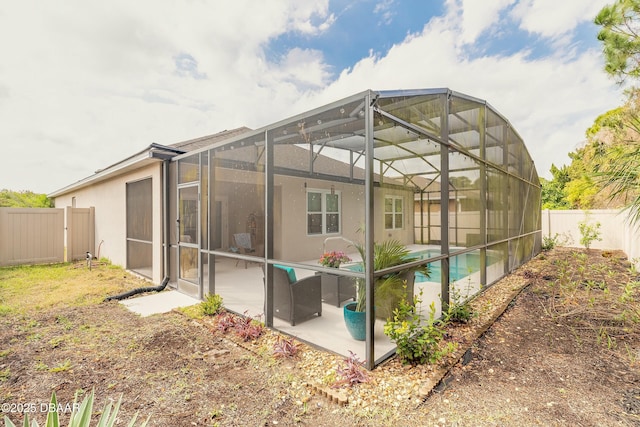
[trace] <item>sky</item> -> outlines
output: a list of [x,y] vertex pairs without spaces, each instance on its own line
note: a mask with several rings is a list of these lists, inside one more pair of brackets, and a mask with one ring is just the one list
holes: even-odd
[[255,129],[367,89],[376,90],[446,88],[484,100],[506,117],[524,140],[540,176],[550,178],[550,166],[570,163],[567,155],[585,142],[585,131],[599,115],[624,103],[623,91],[603,70],[603,59],[593,18],[610,0],[238,0],[136,0],[69,0],[54,2],[8,0],[0,3],[0,188],[49,193],[84,178],[143,149],[153,142],[166,145],[243,126]]

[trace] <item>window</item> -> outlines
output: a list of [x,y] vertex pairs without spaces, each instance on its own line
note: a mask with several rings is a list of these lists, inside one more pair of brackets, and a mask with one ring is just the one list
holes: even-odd
[[384,213],[385,229],[399,229],[403,228],[403,198],[399,196],[385,196],[384,207]]
[[307,233],[311,235],[316,234],[333,234],[340,233],[340,192],[324,190],[308,190],[307,195]]

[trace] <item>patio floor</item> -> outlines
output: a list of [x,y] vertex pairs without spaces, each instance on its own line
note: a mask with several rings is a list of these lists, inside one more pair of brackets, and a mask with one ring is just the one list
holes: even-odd
[[[292,326],[286,321],[274,317],[274,327],[284,333],[294,336],[303,341],[347,357],[350,351],[356,354],[360,360],[365,360],[365,342],[354,340],[346,329],[343,316],[343,306],[350,301],[344,301],[339,308],[332,304],[322,303],[322,316],[313,318]],[[262,315],[264,311],[264,296],[263,273],[258,263],[248,263],[246,268],[242,261],[236,264],[236,260],[228,258],[222,258],[217,261],[215,266],[216,276],[216,293],[222,296],[224,305],[227,309],[242,314],[246,313],[251,316]],[[375,325],[375,358],[380,358],[396,346],[383,334],[384,320],[377,319]],[[425,291],[423,300],[430,303],[430,298],[438,299],[440,283],[424,282],[416,285],[416,290],[422,287]],[[296,269],[296,277],[300,278],[314,274],[312,270]]]
[[133,312],[138,314],[144,317],[156,314],[168,312],[179,307],[184,307],[200,303],[200,300],[175,290],[170,290],[138,297],[124,300],[119,302]]
[[[215,292],[222,296],[224,307],[234,312],[254,317],[259,315],[264,322],[264,295],[263,272],[259,264],[250,262],[245,265],[245,261],[217,256],[215,264]],[[274,317],[274,328],[310,344],[347,357],[350,351],[356,354],[360,360],[365,360],[366,351],[364,342],[355,340],[349,334],[344,323],[343,308],[346,301],[339,306],[322,302],[322,316],[312,318],[292,326],[286,321]],[[121,303],[143,316],[168,311],[174,308],[199,303],[199,299],[174,290],[167,292],[126,300]],[[417,295],[422,289],[422,314],[427,318],[430,303],[435,302],[436,316],[440,316],[440,283],[429,281],[420,282],[416,281],[414,290]],[[375,359],[380,358],[393,349],[395,345],[383,334],[384,320],[377,319],[375,325]],[[474,273],[451,285],[463,288],[472,282],[479,283],[479,273]],[[315,271],[296,268],[296,277],[301,278],[315,274]],[[203,282],[207,283],[209,270],[205,264]],[[416,249],[424,249],[423,245]],[[471,294],[477,292],[471,289]],[[308,263],[314,264],[315,260]]]

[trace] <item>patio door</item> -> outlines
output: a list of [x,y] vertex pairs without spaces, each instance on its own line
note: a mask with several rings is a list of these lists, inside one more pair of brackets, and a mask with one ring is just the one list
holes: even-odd
[[200,272],[199,253],[200,233],[199,226],[200,222],[199,215],[200,209],[199,184],[191,185],[179,186],[178,191],[178,218],[177,223],[179,240],[178,241],[178,289],[182,292],[191,295],[195,297],[202,298],[200,282]]

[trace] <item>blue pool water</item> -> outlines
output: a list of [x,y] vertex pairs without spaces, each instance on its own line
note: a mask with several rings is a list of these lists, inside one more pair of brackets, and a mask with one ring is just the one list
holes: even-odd
[[[468,253],[450,258],[450,281],[457,281],[475,272],[479,271],[480,261],[479,253]],[[430,269],[430,275],[428,277],[421,273],[416,273],[415,282],[440,282],[441,276],[441,261],[431,263],[427,263]],[[416,257],[420,259],[426,259],[437,256],[441,254],[438,249],[427,249],[411,253],[411,257]],[[361,267],[359,264],[346,267],[353,271],[361,271]]]

